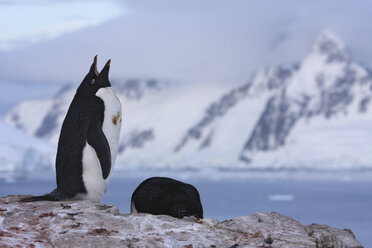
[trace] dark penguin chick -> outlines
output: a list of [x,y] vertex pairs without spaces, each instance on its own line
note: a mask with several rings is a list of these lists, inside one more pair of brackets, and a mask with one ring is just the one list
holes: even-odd
[[194,216],[198,218],[203,218],[203,211],[198,190],[193,186],[170,178],[162,177],[153,177],[144,181],[137,187],[132,196],[131,201],[131,213],[148,213],[156,215],[162,215],[160,214],[169,215],[178,218],[182,218],[186,216]]
[[110,59],[99,74],[97,70],[97,57],[96,55],[89,71],[78,88],[63,122],[58,143],[56,162],[56,174],[57,188],[50,193],[42,196],[37,196],[25,198],[21,201],[27,202],[32,201],[49,200],[56,201],[70,199],[86,199],[96,201],[100,201],[106,189],[118,149],[118,144],[121,126],[121,104],[112,89],[108,76],[110,65]]

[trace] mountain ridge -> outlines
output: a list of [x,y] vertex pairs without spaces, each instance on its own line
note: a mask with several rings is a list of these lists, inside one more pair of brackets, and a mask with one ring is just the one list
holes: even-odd
[[[154,79],[141,80],[133,79],[120,83],[114,81],[113,86],[123,104],[123,131],[117,163],[119,168],[155,167],[164,168],[182,167],[263,168],[350,168],[356,167],[370,168],[372,161],[369,152],[372,148],[372,143],[367,140],[372,130],[369,124],[372,120],[370,116],[370,100],[372,96],[372,74],[369,69],[352,61],[343,44],[333,33],[326,31],[317,37],[311,52],[299,63],[269,67],[255,73],[244,83],[235,87],[196,84],[184,86]],[[21,103],[8,114],[5,119],[8,123],[29,133],[55,143],[57,142],[60,128],[66,111],[74,93],[74,89],[70,88],[57,95],[48,106],[49,110],[37,110],[46,114],[42,118],[43,125],[35,125],[31,128],[27,128],[28,117],[26,113],[35,103]],[[22,111],[22,105],[27,105],[26,109]]]

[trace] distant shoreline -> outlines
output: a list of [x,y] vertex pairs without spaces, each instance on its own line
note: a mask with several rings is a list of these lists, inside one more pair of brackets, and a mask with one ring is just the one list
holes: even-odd
[[[203,168],[199,169],[195,168],[164,168],[142,167],[137,169],[127,168],[129,169],[118,169],[113,172],[112,177],[118,179],[122,178],[135,179],[144,179],[153,176],[161,176],[172,177],[185,180],[203,180],[207,181],[226,180],[242,181],[247,180],[262,180],[279,181],[283,180],[304,181],[323,181],[346,182],[372,182],[372,168],[335,170],[326,169],[322,170],[316,169],[266,169],[249,169]],[[28,173],[27,176],[23,173],[6,173],[2,172],[0,176],[0,181],[11,182],[9,183],[25,180],[43,180],[47,181],[54,180],[55,176],[54,171],[49,171],[41,173],[38,171],[34,173]]]

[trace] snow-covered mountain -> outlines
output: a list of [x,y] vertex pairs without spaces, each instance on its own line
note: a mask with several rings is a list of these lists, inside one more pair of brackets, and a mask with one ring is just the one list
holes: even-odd
[[[189,85],[152,79],[141,80],[133,79],[113,82],[113,86],[123,105],[123,128],[117,163],[117,168],[160,167],[185,167],[200,168],[204,167],[265,169],[276,168],[309,168],[324,169],[341,168],[348,169],[372,167],[372,112],[371,108],[372,86],[372,71],[351,60],[342,42],[330,32],[323,32],[317,39],[311,52],[299,63],[267,68],[252,75],[246,83],[234,88],[228,82],[224,85],[199,84],[195,83]],[[78,85],[67,86],[54,97],[46,100],[22,102],[5,117],[6,122],[31,134],[56,143],[66,111]]]
[[15,177],[22,177],[32,172],[32,174],[52,174],[54,169],[53,168],[56,147],[48,142],[29,135],[3,122],[0,122],[0,179],[12,180]]

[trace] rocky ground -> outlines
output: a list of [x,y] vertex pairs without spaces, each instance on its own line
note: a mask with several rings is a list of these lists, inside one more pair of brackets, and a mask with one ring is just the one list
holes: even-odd
[[352,248],[363,247],[355,238],[351,230],[347,229],[337,229],[326,225],[314,224],[305,226],[290,218],[274,212],[270,213],[258,213],[220,222],[212,219],[197,220],[192,218],[181,220],[166,216],[157,216],[146,214],[121,214],[116,207],[85,201],[44,202],[26,203],[20,203],[19,199],[24,196],[8,196],[0,198],[0,247],[126,247],[130,248],[139,247],[183,247],[187,248],[204,247],[268,247],[275,248],[279,247],[296,248],[308,247],[321,248]]

